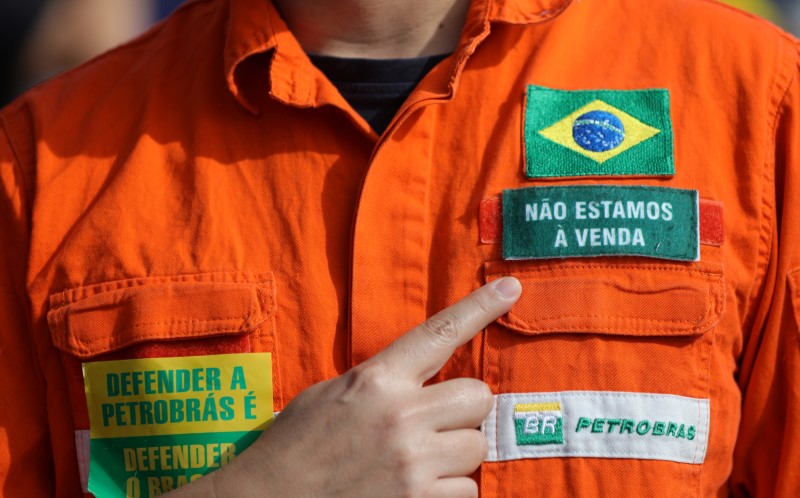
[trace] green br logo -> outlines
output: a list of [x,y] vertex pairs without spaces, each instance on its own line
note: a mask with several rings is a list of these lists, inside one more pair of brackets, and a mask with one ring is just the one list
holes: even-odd
[[560,402],[545,402],[547,403],[515,404],[514,417],[517,445],[532,445],[563,444],[562,415]]

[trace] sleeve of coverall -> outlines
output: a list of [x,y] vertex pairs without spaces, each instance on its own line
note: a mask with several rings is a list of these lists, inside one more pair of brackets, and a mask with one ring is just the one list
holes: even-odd
[[770,240],[768,261],[762,290],[754,289],[753,294],[760,294],[760,303],[752,328],[745,337],[739,380],[743,395],[742,419],[735,454],[731,485],[733,496],[777,497],[800,496],[800,342],[799,338],[800,310],[800,68],[796,58],[792,67],[791,82],[776,115],[774,132],[775,148],[774,167],[768,168],[768,183],[770,187],[765,195],[764,214],[772,228],[767,233]]
[[48,434],[43,380],[37,368],[30,333],[30,307],[26,291],[26,274],[29,239],[29,201],[22,171],[4,129],[0,127],[0,268],[0,362],[0,473],[0,496],[10,497],[23,496],[53,496],[52,455]]

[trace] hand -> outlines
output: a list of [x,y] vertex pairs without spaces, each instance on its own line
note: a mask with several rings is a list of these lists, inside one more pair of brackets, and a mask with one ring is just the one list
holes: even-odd
[[493,399],[488,385],[475,379],[461,378],[423,387],[423,383],[437,373],[455,351],[491,322],[509,310],[521,293],[521,286],[515,278],[503,278],[485,286],[406,333],[377,355],[339,377],[312,386],[296,397],[252,446],[225,468],[178,491],[197,496],[201,486],[213,487],[212,496],[331,497],[478,497],[477,484],[469,477],[485,459],[487,448],[485,437],[477,428],[491,410]]

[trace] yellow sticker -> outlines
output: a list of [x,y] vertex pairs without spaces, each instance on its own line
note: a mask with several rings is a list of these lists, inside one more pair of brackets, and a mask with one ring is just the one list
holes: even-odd
[[84,363],[83,372],[90,422],[90,465],[89,490],[99,496],[154,496],[185,484],[226,464],[253,442],[271,421],[273,413],[271,353],[249,353],[169,358],[151,358]]

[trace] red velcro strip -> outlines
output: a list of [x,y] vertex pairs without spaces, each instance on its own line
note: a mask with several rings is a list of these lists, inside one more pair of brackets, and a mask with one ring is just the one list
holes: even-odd
[[700,227],[700,240],[701,244],[720,246],[724,243],[724,215],[722,203],[706,199],[700,199],[699,207]]
[[502,204],[500,196],[492,196],[483,199],[480,204],[479,221],[479,232],[481,244],[496,244],[501,242],[502,236]]
[[[699,207],[700,227],[700,240],[701,244],[720,246],[724,244],[724,212],[722,203],[706,199],[700,199]],[[502,204],[500,196],[492,196],[483,199],[480,204],[479,217],[479,230],[480,242],[484,244],[497,244],[502,242]]]

